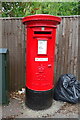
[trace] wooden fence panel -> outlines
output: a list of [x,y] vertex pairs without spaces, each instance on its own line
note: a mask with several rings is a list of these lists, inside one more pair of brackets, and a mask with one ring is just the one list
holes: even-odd
[[78,22],[79,18],[77,16],[75,17],[62,17],[62,21],[57,30],[57,35],[56,48],[55,67],[55,81],[57,81],[58,80],[60,75],[63,74],[67,73],[71,73],[77,76],[78,79]]
[[19,89],[25,85],[25,79],[24,81],[25,73],[24,75],[25,71],[25,68],[24,70],[25,66],[24,56],[25,50],[24,44],[25,42],[25,26],[22,24],[21,19],[3,19],[2,26],[3,26],[2,29],[3,27],[2,32],[3,48],[8,48],[9,50],[9,64],[10,68],[9,66],[10,74],[10,84],[9,82],[10,86],[9,84],[10,91],[14,91]]
[[80,81],[80,18],[78,18],[78,78]]
[[[19,89],[25,86],[25,43],[26,39],[25,34],[25,26],[22,24],[21,19],[22,18],[2,18],[0,21],[2,21],[2,44],[3,48],[8,48],[9,50],[9,63],[10,77],[10,81],[9,85],[10,87],[10,91],[14,91]],[[57,31],[56,47],[55,50],[55,84],[61,74],[70,73],[71,73],[77,76],[77,79],[79,76],[79,70],[78,68],[80,64],[78,64],[79,62],[79,56],[78,58],[79,51],[78,30],[78,22],[80,18],[78,16],[74,16],[66,17],[64,16],[63,15],[61,24],[58,26]]]

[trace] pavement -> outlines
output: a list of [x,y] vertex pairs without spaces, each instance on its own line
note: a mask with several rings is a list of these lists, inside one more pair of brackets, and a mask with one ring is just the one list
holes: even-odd
[[[45,110],[43,110],[35,111],[29,108],[25,105],[25,102],[23,98],[23,100],[15,97],[13,98],[11,98],[10,101],[9,105],[3,105],[2,108],[2,118],[8,118],[6,119],[17,118],[78,118],[79,116],[79,104],[72,104],[64,102],[61,102],[53,100],[53,103],[51,107]],[[1,105],[0,107],[1,109]]]

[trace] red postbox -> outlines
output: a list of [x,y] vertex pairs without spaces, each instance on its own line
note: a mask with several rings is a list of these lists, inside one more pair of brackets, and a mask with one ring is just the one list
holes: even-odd
[[36,15],[28,16],[22,19],[22,21],[25,25],[26,24],[27,39],[26,46],[26,81],[26,103],[30,108],[35,109],[45,109],[51,106],[52,102],[52,93],[54,86],[54,59],[55,49],[56,31],[56,25],[60,24],[61,18],[59,17],[53,16],[51,15],[40,14]]

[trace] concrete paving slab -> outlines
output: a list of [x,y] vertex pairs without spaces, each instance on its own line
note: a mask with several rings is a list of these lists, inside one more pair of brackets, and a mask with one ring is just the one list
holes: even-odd
[[2,110],[2,117],[5,118],[14,118],[18,115],[22,113],[22,109],[20,101],[15,99],[10,99],[10,101],[9,105],[3,105]]
[[1,120],[2,116],[2,105],[0,105],[0,120]]
[[79,104],[73,104],[67,103],[63,106],[55,113],[54,118],[79,118]]
[[30,109],[26,106],[24,105],[26,104],[23,105],[24,111],[22,115],[18,115],[17,118],[45,118],[46,117],[51,118],[51,115],[52,117],[55,113],[56,112],[66,103],[62,102],[58,102],[53,100],[53,103],[51,107],[45,110],[38,110],[38,111]]
[[2,107],[2,114],[3,118],[78,118],[79,116],[79,104],[71,104],[64,102],[60,102],[53,100],[53,104],[52,105],[49,109],[36,111],[37,110],[33,110],[29,108],[25,105],[25,101],[24,100],[14,99],[10,99],[10,101],[9,105],[6,105]]

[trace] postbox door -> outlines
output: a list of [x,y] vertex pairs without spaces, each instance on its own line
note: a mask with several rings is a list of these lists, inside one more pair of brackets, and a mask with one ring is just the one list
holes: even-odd
[[[27,70],[27,84],[26,82],[27,87],[33,90],[45,91],[46,90],[52,89],[54,84],[53,83],[54,75],[53,77],[54,73],[53,75],[54,71],[53,72],[54,68],[54,56],[55,40],[55,28],[52,32],[52,35],[51,36],[53,37],[49,37],[48,33],[47,36],[43,35],[39,36],[33,38],[33,40],[30,39],[31,37],[32,36],[28,36],[30,37],[27,44],[28,44],[28,49],[27,54],[28,58],[27,61],[28,59],[27,63],[28,61]],[[29,57],[28,55],[29,53]]]

